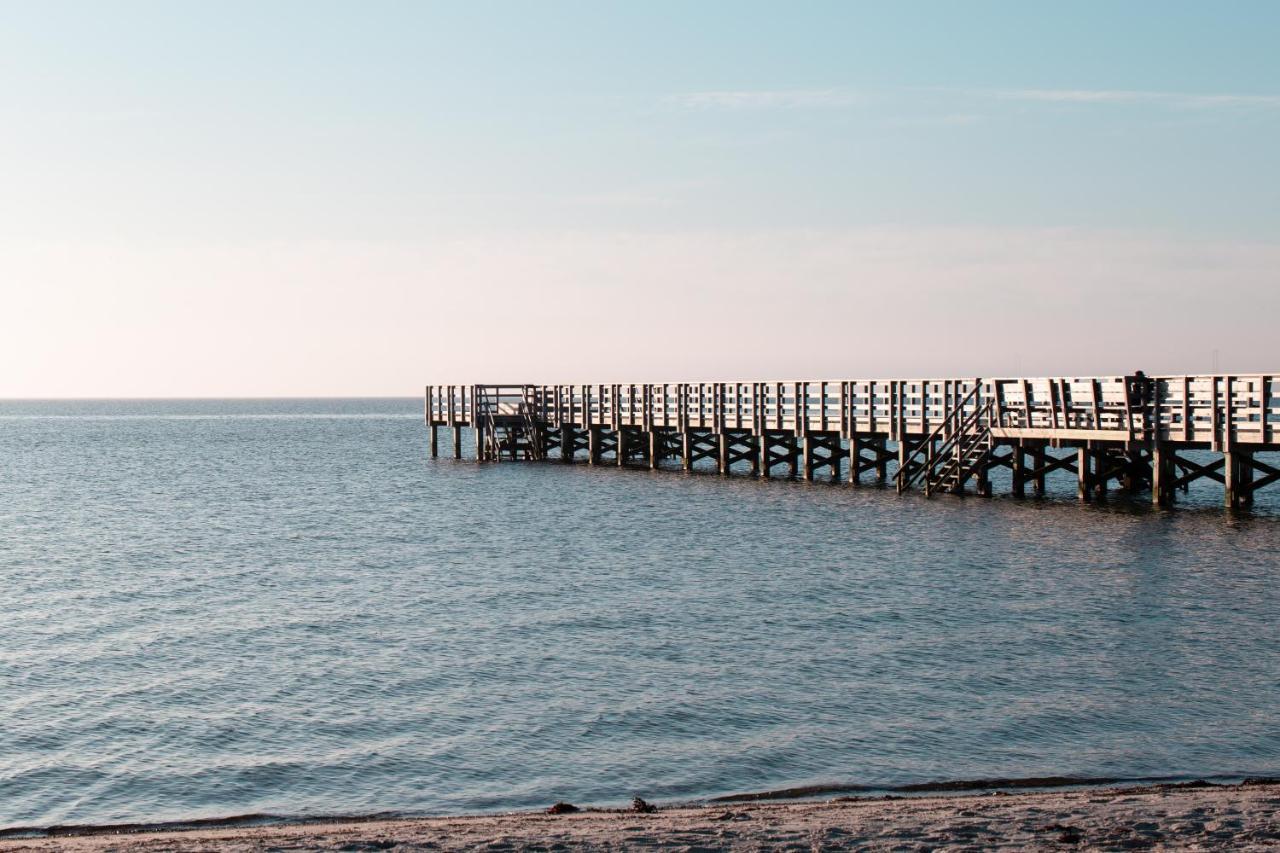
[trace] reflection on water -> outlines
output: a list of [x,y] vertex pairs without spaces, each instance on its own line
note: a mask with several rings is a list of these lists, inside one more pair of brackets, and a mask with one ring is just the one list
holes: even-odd
[[1224,513],[1219,486],[1199,483],[1172,514],[1132,501],[1080,507],[1065,475],[1048,501],[899,497],[890,490],[553,465],[483,465],[428,459],[416,400],[3,403],[0,410],[0,826],[278,812],[466,811],[543,805],[558,798],[595,802],[692,797],[823,782],[894,784],[953,778],[1034,775],[1199,775],[1280,771],[1280,663],[1276,641],[1279,489],[1263,493],[1253,516]]

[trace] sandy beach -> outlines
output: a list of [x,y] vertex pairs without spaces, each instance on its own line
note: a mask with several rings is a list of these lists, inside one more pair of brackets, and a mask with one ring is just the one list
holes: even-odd
[[1234,785],[1183,785],[897,798],[834,799],[822,802],[717,804],[712,806],[664,808],[651,812],[587,809],[559,815],[542,812],[463,817],[356,821],[154,832],[110,832],[0,841],[0,851],[124,851],[409,850],[607,850],[628,849],[713,850],[927,850],[950,849],[1088,850],[1189,849],[1273,850],[1280,847],[1280,781],[1270,780]]

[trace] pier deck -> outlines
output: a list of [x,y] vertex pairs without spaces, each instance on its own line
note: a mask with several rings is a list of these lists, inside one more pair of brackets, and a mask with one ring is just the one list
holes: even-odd
[[[844,479],[851,483],[892,480],[900,491],[919,487],[927,494],[972,490],[989,495],[991,470],[1008,468],[1014,494],[1043,493],[1045,476],[1058,470],[1075,474],[1081,500],[1102,499],[1112,487],[1132,492],[1149,490],[1156,505],[1172,506],[1176,492],[1199,478],[1222,482],[1227,506],[1247,509],[1257,491],[1280,480],[1280,461],[1269,465],[1257,455],[1280,451],[1280,376],[1274,374],[1170,376],[1136,374],[1098,377],[979,378],[557,385],[521,384],[428,385],[424,396],[432,457],[438,454],[438,428],[452,428],[454,456],[462,457],[461,429],[473,429],[476,460],[582,458],[590,464],[662,466],[665,461],[689,471],[699,460],[711,460],[722,474],[745,469],[761,477],[777,476],[779,466],[791,477]],[[1210,451],[1212,459],[1188,458],[1187,451]]]

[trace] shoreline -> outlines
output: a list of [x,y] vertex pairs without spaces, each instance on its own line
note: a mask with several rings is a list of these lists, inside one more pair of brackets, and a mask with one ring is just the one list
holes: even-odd
[[[1013,792],[1043,792],[1121,788],[1199,788],[1280,784],[1280,776],[1256,776],[1238,773],[1201,776],[1065,776],[977,778],[877,786],[854,783],[825,783],[668,801],[655,807],[661,809],[694,808],[752,802],[822,803],[824,797],[834,799],[888,800],[932,795],[959,796]],[[528,806],[509,809],[451,814],[409,812],[390,810],[365,814],[298,814],[254,813],[154,821],[125,821],[113,823],[57,824],[42,826],[0,826],[0,840],[30,839],[160,832],[183,832],[215,828],[243,828],[455,818],[479,818],[528,813]],[[632,810],[623,807],[584,805],[579,811],[601,813],[626,813]]]
[[611,849],[635,847],[662,849],[769,849],[798,846],[807,849],[935,849],[949,847],[1028,849],[1124,849],[1210,847],[1259,850],[1280,847],[1280,779],[1267,777],[1227,784],[1202,781],[1113,786],[1079,785],[1049,789],[840,796],[822,800],[777,800],[755,795],[645,810],[584,807],[555,814],[544,811],[444,817],[397,817],[379,816],[290,820],[263,815],[189,821],[182,824],[47,828],[41,835],[0,835],[0,851],[71,850],[75,851],[252,850],[281,846],[318,850],[357,849],[471,849],[496,845],[508,850],[545,849]]

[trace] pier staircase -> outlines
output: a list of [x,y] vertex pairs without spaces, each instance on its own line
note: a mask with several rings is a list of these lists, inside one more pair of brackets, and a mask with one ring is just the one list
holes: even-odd
[[980,399],[980,383],[969,393],[927,437],[920,441],[904,456],[896,478],[899,493],[921,484],[926,497],[938,493],[962,493],[968,479],[977,477],[983,485],[995,443],[991,430],[994,417],[993,401]]
[[476,386],[476,400],[480,417],[480,427],[483,431],[482,458],[486,461],[518,460],[538,460],[544,457],[543,445],[528,388],[524,386]]

